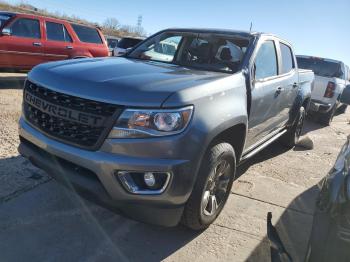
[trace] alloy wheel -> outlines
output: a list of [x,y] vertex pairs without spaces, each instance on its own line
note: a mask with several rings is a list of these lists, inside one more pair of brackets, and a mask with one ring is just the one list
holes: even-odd
[[216,215],[223,204],[225,200],[225,197],[227,192],[230,179],[230,173],[231,167],[230,163],[226,160],[221,160],[214,169],[212,174],[208,180],[203,196],[202,201],[202,208],[203,214],[207,216],[211,216]]

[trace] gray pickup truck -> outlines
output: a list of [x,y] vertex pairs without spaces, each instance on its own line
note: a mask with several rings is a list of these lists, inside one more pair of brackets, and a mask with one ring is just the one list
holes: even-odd
[[133,218],[144,222],[166,226],[173,226],[181,222],[191,229],[201,229],[210,225],[220,213],[230,193],[236,169],[239,164],[279,138],[286,145],[291,147],[298,141],[309,102],[314,75],[312,71],[298,70],[297,62],[290,44],[271,34],[255,33],[228,30],[168,29],[149,37],[120,58],[84,59],[47,63],[35,67],[29,74],[24,89],[23,112],[19,125],[20,144],[19,152],[36,166],[44,170],[57,180],[91,200],[117,210]]

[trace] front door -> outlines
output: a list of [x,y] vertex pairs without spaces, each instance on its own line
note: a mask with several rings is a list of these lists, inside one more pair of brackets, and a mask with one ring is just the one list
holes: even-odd
[[29,69],[34,66],[41,63],[46,61],[45,55],[43,51],[41,35],[40,22],[38,19],[22,18],[17,18],[6,28],[10,28],[10,35],[1,35],[1,67]]
[[281,111],[284,102],[282,98],[283,86],[283,80],[279,76],[279,68],[277,47],[277,43],[272,39],[265,39],[259,44],[257,53],[254,59],[254,69],[255,75],[252,88],[252,100],[248,125],[249,126],[245,151],[249,151],[254,146],[263,141],[280,128],[283,116]]

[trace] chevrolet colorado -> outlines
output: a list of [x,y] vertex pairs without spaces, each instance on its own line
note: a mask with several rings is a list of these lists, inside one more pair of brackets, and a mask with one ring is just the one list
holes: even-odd
[[[298,140],[309,103],[314,75],[312,71],[298,70],[297,63],[292,47],[288,42],[269,34],[224,30],[202,29],[168,29],[155,34],[136,46],[122,58],[86,59],[55,62],[39,65],[30,72],[24,88],[23,113],[19,123],[20,146],[18,151],[33,163],[67,186],[92,200],[111,208],[116,208],[132,218],[149,223],[173,227],[180,222],[192,229],[201,229],[210,225],[220,213],[230,193],[237,165],[279,138],[285,145],[292,147]],[[174,52],[164,52],[162,45],[165,41],[175,48]]]

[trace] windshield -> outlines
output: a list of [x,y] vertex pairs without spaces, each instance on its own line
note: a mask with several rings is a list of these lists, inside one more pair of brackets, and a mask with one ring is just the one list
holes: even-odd
[[232,34],[219,35],[213,34],[205,34],[178,32],[171,32],[167,31],[157,35],[145,41],[144,43],[128,54],[128,57],[146,60],[165,62],[210,71],[217,71],[229,73],[237,72],[240,67],[244,54],[249,43],[249,40]]
[[134,46],[142,41],[141,39],[129,38],[123,38],[117,43],[117,47],[125,49],[130,48]]
[[8,20],[12,17],[9,15],[1,14],[0,17],[0,27],[2,27],[7,21]]
[[313,58],[297,57],[298,64],[299,68],[308,69],[312,70],[315,74],[316,75],[324,77],[332,77],[343,78],[344,73],[342,71],[340,62],[332,62],[317,58]]

